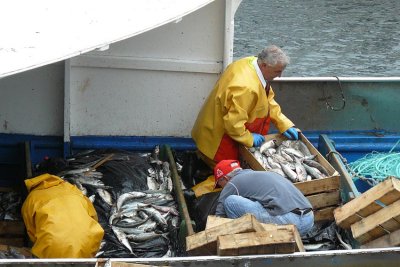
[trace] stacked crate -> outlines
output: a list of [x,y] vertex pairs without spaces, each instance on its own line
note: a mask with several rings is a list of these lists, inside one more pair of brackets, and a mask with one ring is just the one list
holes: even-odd
[[[315,217],[315,221],[333,220],[333,210],[341,203],[340,192],[339,190],[340,186],[339,174],[309,141],[302,133],[299,133],[299,138],[308,148],[313,155],[316,155],[316,159],[328,172],[329,176],[325,178],[302,182],[293,183],[309,200],[313,207]],[[254,170],[263,171],[267,171],[247,148],[243,146],[240,146],[240,152],[241,162],[243,167],[248,167]],[[274,139],[279,144],[287,138],[279,134],[265,135],[265,142]]]
[[219,218],[215,216],[209,216],[207,222],[205,230],[190,236],[186,236],[186,250],[190,255],[195,256],[215,255],[224,256],[251,255],[262,254],[269,254],[292,253],[296,251],[304,251],[303,245],[297,229],[294,225],[282,225],[264,224],[257,221],[254,216],[250,214],[246,214],[240,218],[236,219]]
[[350,229],[354,238],[360,243],[362,248],[387,247],[400,246],[400,181],[394,177],[388,177],[386,180],[368,190],[361,195],[339,208],[335,209],[334,215],[337,225],[345,229]]

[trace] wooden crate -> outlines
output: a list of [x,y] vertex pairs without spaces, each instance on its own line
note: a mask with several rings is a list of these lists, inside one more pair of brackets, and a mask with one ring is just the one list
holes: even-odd
[[[338,206],[341,202],[340,193],[340,175],[324,157],[319,152],[302,133],[299,133],[300,140],[306,145],[312,154],[316,156],[317,161],[328,171],[329,176],[325,178],[302,182],[294,183],[295,186],[306,196],[313,206],[315,218],[315,221],[330,220],[334,220],[333,212],[334,208]],[[267,170],[260,164],[246,146],[240,146],[240,155],[243,166],[248,166],[254,170],[263,171]],[[266,141],[274,139],[279,143],[287,139],[280,134],[265,135]]]
[[209,228],[197,233],[186,237],[186,250],[189,254],[193,256],[204,255],[217,255],[217,240],[218,236],[230,234],[251,232],[262,231],[264,227],[256,220],[254,216],[250,214],[246,214],[240,218]]
[[245,255],[268,254],[278,254],[295,253],[295,241],[293,232],[287,229],[281,229],[281,230],[256,232],[219,236],[217,240],[217,252],[219,256],[232,256]]
[[[261,232],[265,231],[270,233],[274,233],[278,231],[280,232],[284,232],[284,231],[292,233],[295,242],[295,246],[294,248],[296,252],[304,252],[305,250],[302,241],[301,237],[295,225],[281,225],[267,224],[261,223],[261,224],[263,228]],[[224,224],[225,223],[232,221],[234,219],[224,218],[219,217],[212,215],[207,216],[207,221],[205,229],[207,229]]]
[[18,247],[23,247],[24,245],[25,226],[23,222],[21,221],[0,221],[0,244]]
[[[334,215],[337,225],[346,229],[350,228],[354,238],[362,244],[365,244],[391,233],[389,237],[389,242],[396,243],[396,241],[390,239],[396,239],[400,228],[400,182],[397,178],[389,177],[388,179],[370,189],[341,207],[334,210]],[[381,241],[385,239],[383,237]],[[373,244],[368,246],[373,246]]]

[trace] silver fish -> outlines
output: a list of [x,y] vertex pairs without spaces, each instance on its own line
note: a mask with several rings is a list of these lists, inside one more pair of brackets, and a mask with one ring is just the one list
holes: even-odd
[[145,232],[141,234],[133,234],[127,235],[128,240],[130,240],[134,242],[142,242],[154,239],[155,238],[165,235],[167,234],[161,234],[153,232]]
[[262,164],[265,169],[271,169],[271,166],[269,165],[267,157],[266,158],[263,154],[262,156],[263,164]]
[[148,216],[143,210],[139,210],[138,212],[138,216],[143,219],[145,219],[149,218],[149,214]]
[[104,202],[111,206],[113,205],[113,202],[111,194],[106,190],[101,188],[97,188],[96,191]]
[[310,150],[309,149],[301,140],[297,140],[296,142],[295,140],[295,148],[299,150],[300,152],[306,156],[310,156],[311,154]]
[[342,237],[337,231],[336,229],[335,231],[336,235],[339,241],[344,248],[348,250],[352,250],[354,248],[350,247],[352,246],[348,244],[343,241]]
[[306,251],[313,251],[321,249],[324,246],[329,245],[329,242],[322,242],[324,243],[310,244],[304,244],[304,247]]
[[268,163],[271,167],[272,168],[274,169],[279,168],[277,169],[281,168],[281,165],[274,161],[275,160],[271,157],[269,157],[267,158],[268,162]]
[[281,150],[281,153],[282,157],[286,159],[286,160],[291,162],[292,160],[293,162],[293,158],[283,150]]
[[150,176],[147,176],[147,185],[150,191],[151,190],[158,190],[160,186],[159,185],[156,181],[154,177]]
[[272,156],[272,155],[277,153],[277,150],[274,148],[270,148],[266,150],[266,152],[265,150],[263,154],[267,156],[268,157]]
[[292,155],[299,158],[304,158],[304,155],[299,151],[295,149],[291,148],[284,148],[283,151],[290,155]]
[[86,196],[88,192],[86,188],[79,182],[78,181],[74,181],[75,186],[80,190],[83,194],[84,195]]
[[284,157],[279,154],[273,154],[272,157],[273,158],[275,162],[281,163],[285,163],[287,161]]
[[171,249],[167,249],[169,250],[161,257],[164,258],[168,258],[173,256],[173,253]]
[[83,168],[79,169],[75,169],[63,171],[57,174],[57,176],[62,177],[67,175],[71,175],[82,174],[89,171],[91,169],[89,168]]
[[160,206],[152,204],[150,205],[157,210],[162,212],[164,213],[168,213],[172,214],[176,216],[180,215],[179,214],[176,208],[172,207],[164,206]]
[[306,181],[307,177],[307,172],[303,165],[298,158],[295,158],[295,168],[297,175],[297,179],[301,182],[302,182]]
[[157,226],[157,223],[155,221],[151,221],[149,222],[148,220],[148,222],[141,225],[136,228],[139,230],[143,230],[145,232],[149,232],[155,230]]
[[171,218],[171,225],[176,228],[179,226],[179,220],[180,220],[178,216],[175,216]]
[[164,217],[160,214],[160,212],[154,208],[146,208],[142,210],[149,215],[149,217],[153,219],[158,225],[164,229],[166,229],[168,226],[168,224]]
[[261,153],[257,150],[254,151],[254,156],[258,162],[262,165],[263,163],[263,157]]
[[134,217],[136,218],[124,218],[115,223],[114,222],[114,226],[120,227],[121,229],[128,228],[135,228],[144,223],[147,222],[148,219],[141,219],[138,217]]
[[125,202],[120,208],[118,211],[125,214],[125,213],[129,213],[136,212],[140,209],[142,209],[148,207],[149,205],[148,203],[144,203],[140,201],[134,201],[130,200],[130,201]]
[[286,175],[286,177],[287,177],[293,182],[297,182],[297,176],[296,172],[295,172],[287,165],[288,164],[280,163],[282,170]]
[[315,160],[316,156],[317,155],[308,155],[310,156],[306,156],[302,159],[305,160],[303,159],[311,160]]
[[109,188],[108,186],[104,186],[106,185],[101,180],[89,177],[79,177],[75,179],[83,185],[89,185],[98,188]]
[[87,198],[91,201],[90,202],[94,203],[95,199],[95,195],[92,195]]
[[146,196],[147,194],[143,192],[133,191],[131,192],[125,193],[120,196],[117,201],[117,210],[120,210],[121,207],[125,201],[132,199],[138,198],[142,198]]
[[112,205],[111,207],[109,220],[109,224],[112,225],[113,225],[113,221],[117,218],[119,218],[120,214],[120,213],[117,212],[116,208],[116,204]]
[[317,161],[304,159],[303,162],[304,163],[308,165],[309,166],[313,167],[317,169],[322,173],[327,176],[329,176],[328,171],[319,163]]
[[285,140],[281,142],[280,146],[285,148],[289,148],[292,147],[292,141],[290,140]]
[[324,178],[320,172],[319,171],[319,170],[313,167],[308,166],[307,164],[303,163],[304,168],[306,169],[307,173],[311,175],[313,178],[318,179]]
[[117,237],[121,244],[122,244],[132,253],[133,253],[132,249],[127,238],[125,233],[118,228],[113,226],[111,227],[116,237]]
[[264,153],[267,149],[271,148],[275,148],[276,146],[276,140],[272,139],[273,140],[266,141],[263,143],[261,145],[259,149],[260,153]]

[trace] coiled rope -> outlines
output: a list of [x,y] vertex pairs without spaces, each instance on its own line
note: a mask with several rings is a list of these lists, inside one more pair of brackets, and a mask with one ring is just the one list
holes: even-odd
[[381,182],[388,177],[392,176],[400,178],[400,152],[393,152],[394,150],[400,142],[400,140],[398,140],[388,153],[381,153],[374,151],[357,160],[353,162],[348,164],[352,175],[358,178],[366,181],[372,186],[373,186]]

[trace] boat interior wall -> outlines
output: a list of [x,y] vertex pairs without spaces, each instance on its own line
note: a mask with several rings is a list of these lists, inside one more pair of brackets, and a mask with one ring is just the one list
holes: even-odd
[[374,81],[366,82],[343,82],[339,83],[334,81],[326,82],[322,81],[312,82],[299,82],[281,81],[276,82],[272,85],[276,94],[276,99],[281,106],[284,113],[301,129],[307,131],[312,131],[327,130],[336,131],[345,130],[349,131],[356,130],[383,130],[395,132],[400,132],[400,125],[397,120],[393,116],[400,113],[400,107],[397,103],[400,95],[400,89],[397,82]]
[[197,12],[187,15],[178,23],[171,23],[121,42],[111,45],[109,49],[103,52],[97,51],[71,59],[68,79],[70,100],[70,127],[66,127],[71,136],[98,135],[137,136],[174,136],[189,137],[191,128],[200,108],[222,69],[224,38],[223,30],[224,12],[224,1],[215,1]]
[[63,111],[64,105],[63,101],[64,73],[64,62],[60,62],[54,64],[48,65],[0,79],[0,133],[24,134],[35,135],[57,135],[59,136],[63,134]]
[[0,62],[7,62],[7,64],[0,64],[0,77],[3,77],[63,60],[100,48],[101,49],[111,44],[153,29],[173,21],[179,21],[187,15],[211,3],[214,0],[177,0],[163,1],[155,0],[115,1],[111,4],[92,0],[83,1],[61,1],[60,2],[46,1],[33,2],[9,1],[3,6],[4,12],[0,18],[1,25],[12,25],[2,30],[2,50],[0,50]]

